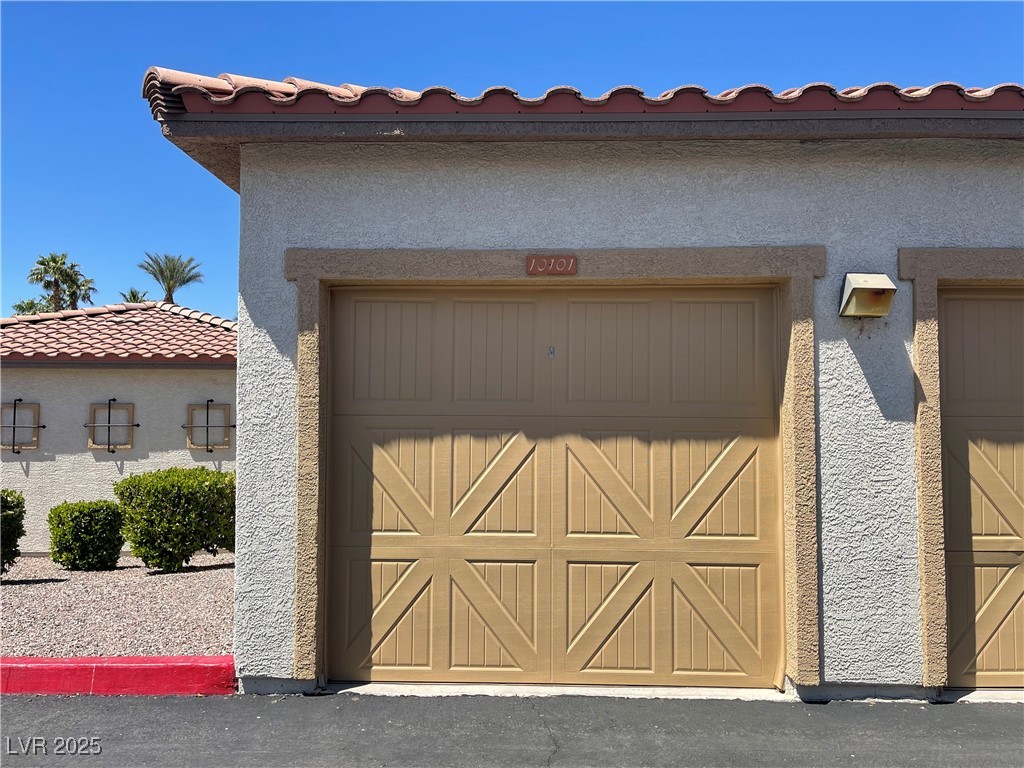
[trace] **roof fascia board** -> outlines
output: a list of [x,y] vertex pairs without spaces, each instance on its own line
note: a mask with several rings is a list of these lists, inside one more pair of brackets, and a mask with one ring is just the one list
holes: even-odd
[[734,140],[944,138],[995,138],[1024,139],[1024,113],[996,113],[996,117],[957,113],[929,117],[880,115],[869,117],[808,117],[797,119],[783,115],[754,119],[724,119],[718,116],[702,116],[698,119],[646,120],[627,119],[609,120],[414,120],[263,119],[208,119],[168,120],[162,125],[166,138],[208,139],[213,141],[234,140],[241,144],[256,141],[458,141],[657,140]]
[[306,142],[529,142],[582,141],[818,141],[862,139],[961,139],[1024,140],[1024,113],[954,112],[921,117],[919,113],[870,117],[814,113],[814,117],[794,118],[790,115],[760,115],[754,120],[704,116],[699,119],[639,120],[635,118],[611,120],[578,119],[553,121],[492,119],[488,120],[353,120],[320,115],[316,119],[259,115],[260,119],[225,119],[226,115],[207,115],[202,118],[165,120],[162,125],[163,135],[233,190],[240,191],[240,146],[244,144]]

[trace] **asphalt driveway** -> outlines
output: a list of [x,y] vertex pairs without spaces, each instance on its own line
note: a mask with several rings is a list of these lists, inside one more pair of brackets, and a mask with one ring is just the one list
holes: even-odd
[[[314,697],[299,696],[198,698],[87,697],[4,697],[0,727],[0,761],[5,766],[51,765],[110,766],[781,766],[1024,766],[1024,706],[1013,704],[833,703],[826,704],[590,698],[381,697],[344,693]],[[54,754],[60,739],[66,753],[72,741],[78,756]]]

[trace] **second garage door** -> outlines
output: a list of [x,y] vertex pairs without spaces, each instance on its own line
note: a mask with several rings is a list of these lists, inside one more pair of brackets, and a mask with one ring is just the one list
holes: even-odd
[[332,299],[331,446],[328,528],[327,675],[336,680],[471,681],[771,686],[779,672],[781,641],[777,351],[774,294],[771,289],[436,291],[337,291]]
[[950,687],[1024,687],[1024,292],[1019,288],[949,288],[940,291],[940,359],[942,414],[943,473],[948,609],[948,683]]

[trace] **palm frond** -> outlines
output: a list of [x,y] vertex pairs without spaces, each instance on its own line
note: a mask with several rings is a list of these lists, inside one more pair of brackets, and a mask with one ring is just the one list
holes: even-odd
[[91,304],[96,288],[93,280],[85,277],[78,263],[68,262],[68,253],[51,253],[46,256],[40,256],[30,271],[27,278],[29,283],[41,285],[44,291],[48,294],[47,299],[53,311],[68,309],[78,309],[81,303]]
[[174,293],[179,289],[191,284],[203,282],[203,276],[200,270],[201,264],[191,257],[185,258],[181,256],[168,254],[157,254],[146,252],[146,259],[137,266],[153,278],[164,292],[164,302],[174,303]]
[[140,291],[136,288],[130,287],[126,292],[120,292],[122,299],[127,303],[142,303],[148,301],[148,291]]

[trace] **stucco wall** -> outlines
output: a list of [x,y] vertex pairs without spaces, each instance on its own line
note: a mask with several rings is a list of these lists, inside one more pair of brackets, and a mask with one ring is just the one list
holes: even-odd
[[[156,368],[62,367],[26,367],[4,366],[1,387],[3,403],[17,398],[40,403],[40,421],[48,427],[40,432],[39,448],[16,455],[8,449],[0,451],[2,485],[22,492],[26,498],[26,534],[20,545],[23,553],[49,551],[47,516],[50,508],[65,501],[114,499],[112,484],[131,474],[170,467],[202,465],[221,470],[234,470],[235,452],[233,434],[231,448],[213,451],[187,449],[184,424],[187,420],[187,406],[214,398],[217,403],[230,403],[235,417],[235,370]],[[102,449],[90,450],[87,445],[88,432],[82,425],[90,421],[90,404],[106,402],[108,398],[135,405],[135,421],[142,426],[134,431],[134,447],[111,454]]]
[[841,319],[836,313],[846,271],[881,271],[895,278],[898,247],[1024,245],[1022,149],[1012,142],[924,140],[857,142],[463,144],[365,145],[249,145],[242,147],[239,410],[239,547],[235,654],[240,675],[290,677],[293,651],[296,293],[283,276],[284,248],[573,248],[823,244],[828,248],[828,275],[816,285],[822,599],[823,682],[915,685],[921,681],[921,637],[914,474],[914,380],[910,362],[912,327],[911,283],[901,283],[890,317],[880,320]]

